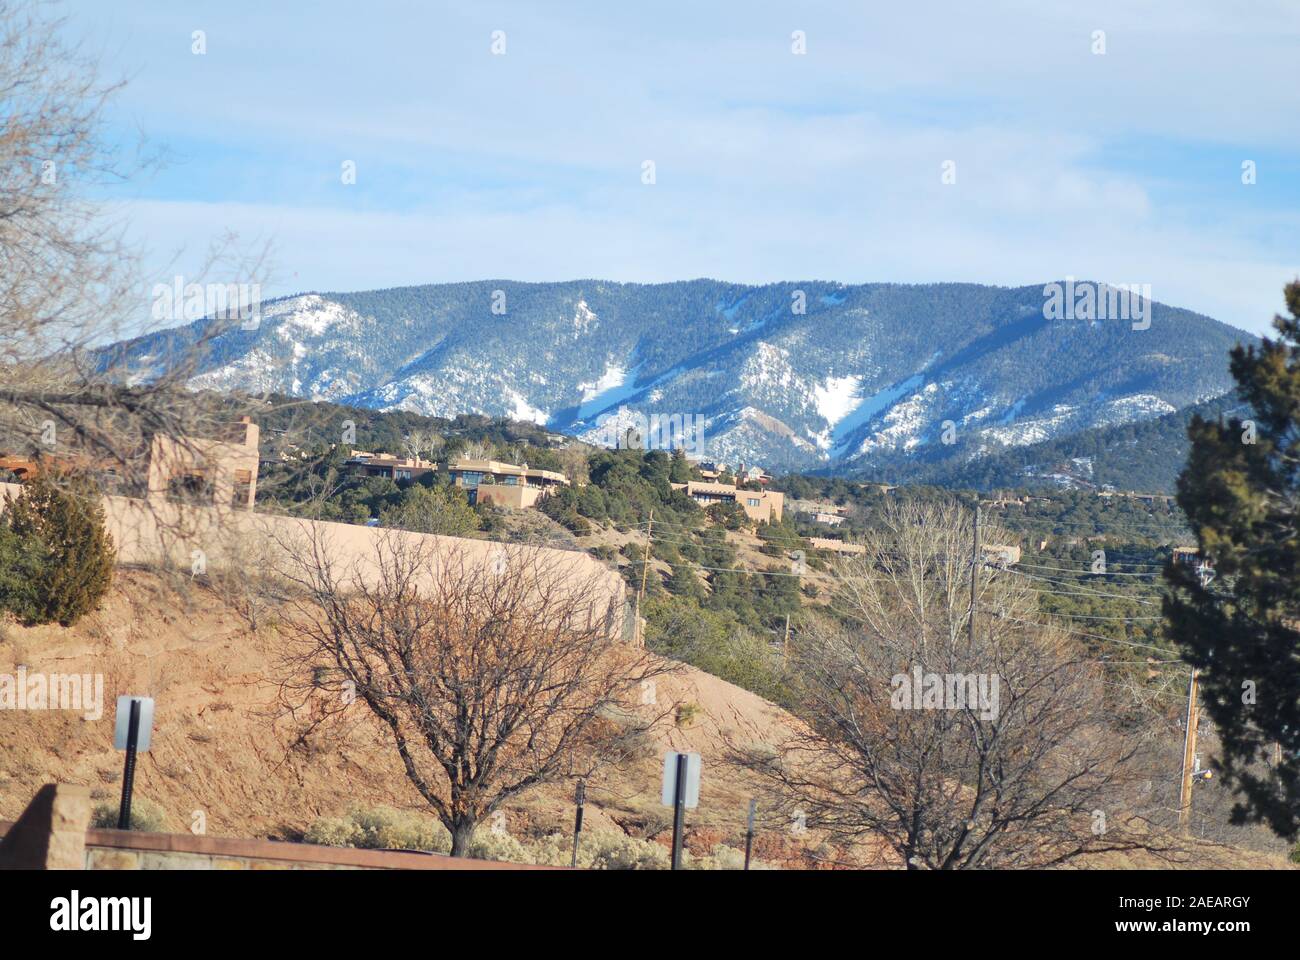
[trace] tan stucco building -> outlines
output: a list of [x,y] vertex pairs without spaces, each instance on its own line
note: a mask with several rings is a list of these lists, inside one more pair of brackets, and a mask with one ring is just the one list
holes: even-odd
[[411,480],[438,470],[435,463],[419,458],[401,458],[381,453],[377,454],[354,450],[345,464],[350,471],[366,476],[387,478],[393,480]]
[[733,502],[739,504],[749,518],[759,522],[781,521],[783,515],[784,493],[766,490],[750,490],[737,487],[733,484],[724,484],[696,481],[684,483],[670,484],[674,489],[683,490],[697,503],[706,508],[715,504]]
[[454,485],[465,490],[471,504],[488,503],[518,509],[532,506],[559,487],[569,485],[569,479],[562,473],[530,468],[527,464],[517,465],[491,460],[460,459],[451,461],[448,470],[449,477]]
[[177,499],[251,509],[255,502],[259,457],[259,427],[246,415],[239,422],[225,425],[219,436],[207,438],[155,436],[151,442],[147,479],[147,494],[150,499]]

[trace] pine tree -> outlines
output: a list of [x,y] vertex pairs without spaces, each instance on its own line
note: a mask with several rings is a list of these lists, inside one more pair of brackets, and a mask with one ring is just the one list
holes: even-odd
[[[1240,798],[1234,810],[1235,822],[1266,822],[1278,835],[1294,839],[1300,831],[1300,538],[1296,537],[1300,516],[1300,283],[1288,285],[1284,294],[1290,317],[1275,317],[1278,338],[1231,350],[1231,371],[1248,414],[1217,422],[1195,418],[1189,428],[1192,450],[1178,482],[1178,501],[1198,539],[1201,556],[1212,562],[1216,577],[1205,586],[1193,564],[1172,565],[1166,574],[1176,591],[1165,607],[1172,633],[1190,664],[1200,669],[1205,709],[1218,729],[1222,744],[1221,772]],[[1281,764],[1270,764],[1277,745],[1281,747]]]
[[[0,579],[0,604],[28,624],[57,622],[67,627],[95,608],[110,585],[116,553],[106,529],[102,503],[91,483],[75,480],[60,481],[42,476],[29,481],[10,505],[3,519],[10,562],[14,564],[9,577]],[[13,568],[21,572],[19,576],[13,576]]]
[[671,568],[671,574],[666,585],[668,590],[674,595],[691,598],[697,601],[703,599],[705,592],[701,583],[692,566],[682,563],[674,563]]
[[422,533],[461,536],[479,528],[479,518],[460,491],[446,486],[431,488],[416,483],[406,490],[400,502],[394,507],[380,512],[381,525]]
[[686,483],[692,479],[692,467],[682,447],[673,450],[669,478],[672,483]]

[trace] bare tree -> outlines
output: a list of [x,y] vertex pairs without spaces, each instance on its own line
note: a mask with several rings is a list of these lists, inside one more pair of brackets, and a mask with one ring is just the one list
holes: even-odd
[[833,617],[823,618],[794,641],[789,671],[797,709],[807,727],[774,750],[737,750],[738,760],[765,776],[779,809],[838,842],[885,851],[883,859],[915,869],[1039,867],[1061,864],[1091,853],[1157,848],[1163,844],[1134,814],[1141,792],[1143,740],[1110,727],[1097,665],[1086,661],[1065,636],[1050,629],[1029,629],[1037,614],[1033,594],[1012,575],[976,562],[975,630],[971,633],[971,525],[955,505],[919,505],[903,502],[886,507],[864,555],[840,563],[832,588]]
[[473,460],[492,460],[499,454],[493,442],[485,440],[468,440],[463,445],[459,454],[459,458]]
[[415,429],[403,437],[402,448],[406,456],[412,459],[433,459],[437,451],[443,443],[443,439],[435,430]]
[[473,544],[387,532],[378,540],[373,558],[341,565],[324,534],[312,531],[297,544],[284,574],[298,592],[288,605],[289,625],[282,690],[294,709],[308,707],[304,736],[357,704],[387,727],[408,778],[452,835],[452,855],[465,856],[475,826],[503,803],[538,785],[590,772],[602,761],[618,761],[644,727],[628,723],[647,683],[668,669],[666,662],[622,642],[622,597],[586,558],[528,546]]
[[[160,437],[202,462],[205,446],[196,438],[223,439],[232,420],[266,411],[266,398],[209,395],[192,389],[195,376],[220,337],[239,336],[252,302],[224,303],[220,313],[193,317],[174,302],[159,314],[158,288],[173,289],[173,277],[151,287],[138,250],[125,241],[121,215],[108,205],[114,187],[150,170],[159,160],[140,150],[131,157],[108,135],[106,108],[123,84],[101,81],[98,63],[64,40],[66,23],[47,16],[48,5],[24,0],[0,0],[0,454],[55,461],[63,474],[88,474],[100,480],[113,476],[128,484],[143,476],[154,438]],[[259,288],[266,278],[267,245],[245,251],[236,237],[218,237],[184,288],[216,293],[234,288]],[[165,333],[159,350],[143,359],[126,338],[196,320]]]

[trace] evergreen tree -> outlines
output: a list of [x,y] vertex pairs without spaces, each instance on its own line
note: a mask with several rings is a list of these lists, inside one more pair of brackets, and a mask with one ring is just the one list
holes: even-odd
[[67,627],[95,608],[111,583],[115,552],[110,535],[106,531],[102,503],[92,484],[78,480],[61,482],[42,476],[27,482],[20,495],[11,502],[0,525],[5,528],[0,540],[0,564],[8,569],[0,579],[0,606],[11,611],[27,624],[58,623]]
[[670,481],[674,483],[686,483],[692,479],[692,467],[683,449],[677,448],[672,453],[672,457],[669,476]]
[[671,568],[671,574],[667,583],[667,588],[673,595],[690,598],[697,601],[704,598],[704,589],[692,565],[681,563],[674,563]]
[[406,490],[399,505],[381,512],[380,520],[383,525],[421,533],[461,536],[479,528],[478,516],[460,491],[447,486],[431,487],[415,484]]
[[[1241,399],[1250,407],[1249,418],[1209,421],[1196,417],[1189,428],[1192,450],[1178,482],[1178,501],[1196,535],[1202,555],[1212,562],[1216,578],[1204,586],[1193,564],[1170,565],[1166,575],[1177,590],[1165,606],[1172,633],[1192,665],[1200,669],[1204,703],[1222,738],[1222,773],[1241,798],[1233,813],[1236,822],[1263,821],[1282,837],[1294,838],[1300,831],[1300,540],[1296,534],[1300,516],[1300,283],[1288,285],[1284,296],[1291,316],[1274,318],[1278,339],[1265,339],[1259,347],[1236,347],[1231,353],[1231,369]],[[1281,747],[1281,764],[1269,765],[1275,743]]]

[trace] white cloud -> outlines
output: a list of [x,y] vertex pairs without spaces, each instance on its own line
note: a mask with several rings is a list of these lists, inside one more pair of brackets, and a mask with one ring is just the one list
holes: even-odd
[[[652,281],[708,276],[746,282],[814,278],[851,282],[960,280],[1018,285],[1069,276],[1151,284],[1156,298],[1260,331],[1280,304],[1280,285],[1300,270],[1294,251],[1300,186],[1277,187],[1297,166],[1267,165],[1257,189],[1279,199],[1265,216],[1237,182],[1237,156],[1288,155],[1300,99],[1292,74],[1300,8],[1282,0],[1251,5],[1249,16],[1211,0],[1055,7],[1031,1],[790,9],[786,4],[632,6],[575,2],[561,13],[519,2],[462,6],[318,4],[312,8],[212,4],[183,9],[131,2],[87,12],[83,24],[133,77],[121,110],[158,139],[178,138],[194,158],[195,180],[131,204],[135,235],[161,251],[183,243],[195,251],[224,229],[276,238],[281,291],[353,289],[489,277],[547,280],[583,277]],[[358,159],[358,187],[337,184],[338,162]],[[208,31],[208,55],[190,55],[188,33],[199,25]],[[493,58],[487,44],[492,29],[507,30],[508,54]],[[807,31],[808,55],[790,55],[792,29]],[[1105,57],[1088,51],[1093,29],[1108,33]],[[957,185],[940,184],[939,163],[956,161]],[[638,181],[644,159],[657,162],[656,186]]]

